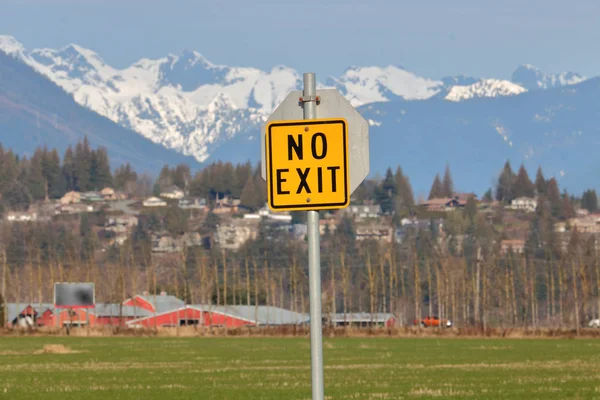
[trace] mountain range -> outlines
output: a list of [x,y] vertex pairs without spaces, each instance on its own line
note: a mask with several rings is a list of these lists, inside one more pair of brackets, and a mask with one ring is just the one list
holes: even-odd
[[[388,166],[401,165],[413,181],[417,192],[427,190],[434,176],[449,162],[460,187],[481,191],[488,188],[506,159],[535,169],[539,163],[549,175],[554,175],[573,191],[594,184],[585,178],[597,165],[593,159],[581,158],[585,154],[593,154],[599,117],[597,108],[584,102],[597,100],[600,93],[596,79],[588,79],[576,73],[546,74],[530,65],[522,65],[515,70],[510,80],[491,77],[450,76],[439,79],[424,78],[399,66],[348,68],[342,75],[321,80],[317,88],[336,88],[367,118],[371,126],[371,154],[371,172],[383,173]],[[26,50],[17,40],[9,36],[0,36],[0,51],[51,81],[71,96],[78,105],[96,113],[128,132],[126,144],[135,136],[171,155],[162,159],[181,157],[195,165],[220,159],[235,162],[260,159],[259,135],[267,118],[289,92],[301,88],[301,73],[284,66],[277,66],[268,71],[247,67],[235,67],[213,64],[197,52],[188,50],[158,59],[142,59],[122,70],[112,67],[93,51],[73,44],[57,49]]]

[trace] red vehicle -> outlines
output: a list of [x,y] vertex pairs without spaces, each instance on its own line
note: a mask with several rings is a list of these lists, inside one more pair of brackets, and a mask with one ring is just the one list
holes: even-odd
[[414,325],[421,325],[421,327],[440,327],[442,326],[448,328],[452,326],[452,322],[449,320],[441,320],[436,316],[426,316],[419,321],[419,320],[414,320]]

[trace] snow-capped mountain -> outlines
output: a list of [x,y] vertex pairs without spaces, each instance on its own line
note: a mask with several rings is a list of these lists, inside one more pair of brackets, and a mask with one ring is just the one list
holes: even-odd
[[0,50],[9,55],[16,57],[21,57],[24,51],[24,48],[21,43],[18,42],[14,37],[8,36],[0,35]]
[[461,101],[473,98],[508,96],[517,95],[525,92],[528,90],[507,80],[487,79],[483,79],[473,84],[464,86],[458,85],[452,87],[444,99],[451,101]]
[[588,79],[579,74],[572,72],[565,72],[557,74],[546,74],[534,66],[525,64],[518,67],[514,72],[511,79],[513,83],[515,83],[529,90],[546,89],[576,84]]
[[73,95],[77,102],[114,121],[143,135],[153,141],[203,161],[208,157],[210,149],[222,141],[244,130],[256,128],[283,99],[288,92],[297,88],[301,82],[297,71],[280,66],[273,68],[269,73],[253,68],[239,68],[211,64],[197,52],[185,51],[179,56],[170,55],[158,60],[143,59],[120,71],[108,65],[93,51],[71,44],[59,50],[41,49],[26,52],[20,44],[11,37],[0,37],[0,50],[20,59]]
[[[24,62],[72,95],[76,102],[156,143],[203,162],[223,144],[236,135],[253,136],[271,113],[290,91],[302,88],[301,76],[296,70],[279,65],[268,71],[247,67],[236,67],[214,64],[195,51],[184,51],[178,55],[171,55],[158,59],[142,59],[124,69],[117,69],[109,65],[94,51],[72,44],[59,49],[39,49],[28,51],[15,39],[9,36],[0,36],[0,50]],[[447,77],[437,80],[424,78],[397,66],[377,67],[351,67],[338,77],[332,77],[318,84],[318,88],[335,87],[355,106],[394,101],[421,101],[433,98],[455,102],[480,97],[516,96],[532,88],[532,82],[517,84],[524,74],[516,72],[512,82],[463,76]],[[575,83],[584,78],[576,74],[546,75],[527,66],[525,71],[534,72],[537,87]]]
[[340,78],[331,78],[327,83],[340,91],[355,107],[374,102],[388,101],[393,98],[402,98],[406,100],[421,100],[429,98],[444,90],[445,86],[443,82],[419,77],[405,69],[394,66],[389,66],[384,68],[376,67],[364,67],[358,68],[354,67],[347,69]]

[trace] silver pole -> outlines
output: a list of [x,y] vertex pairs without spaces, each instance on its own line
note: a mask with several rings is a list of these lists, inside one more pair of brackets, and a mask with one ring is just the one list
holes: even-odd
[[[309,270],[310,325],[311,349],[312,393],[312,400],[324,400],[323,368],[322,333],[321,284],[320,251],[319,213],[315,211],[308,211],[307,215]],[[303,97],[303,101],[304,119],[316,119],[316,82],[315,73],[304,73],[303,78],[304,82]]]

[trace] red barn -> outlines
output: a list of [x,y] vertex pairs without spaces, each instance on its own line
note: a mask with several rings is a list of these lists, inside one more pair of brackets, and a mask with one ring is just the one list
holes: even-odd
[[248,320],[232,314],[216,311],[209,311],[191,306],[184,306],[182,308],[152,315],[127,322],[131,326],[142,326],[150,328],[157,327],[163,327],[186,326],[194,325],[218,327],[222,326],[230,328],[239,327],[246,325],[254,325],[254,321]]
[[[57,326],[57,318],[52,304],[33,305],[26,305],[8,304],[9,318],[9,325],[13,326],[17,324],[19,320],[29,317],[32,321],[34,326],[44,326],[53,327]],[[60,309],[59,317],[60,327],[67,324],[80,325],[85,325],[89,322],[90,326],[94,326],[95,321],[95,317],[90,310],[84,309]]]
[[128,322],[128,325],[150,327],[183,326],[195,325],[233,328],[245,326],[294,325],[308,323],[308,316],[271,306],[224,306],[202,305],[191,305],[141,318]]

